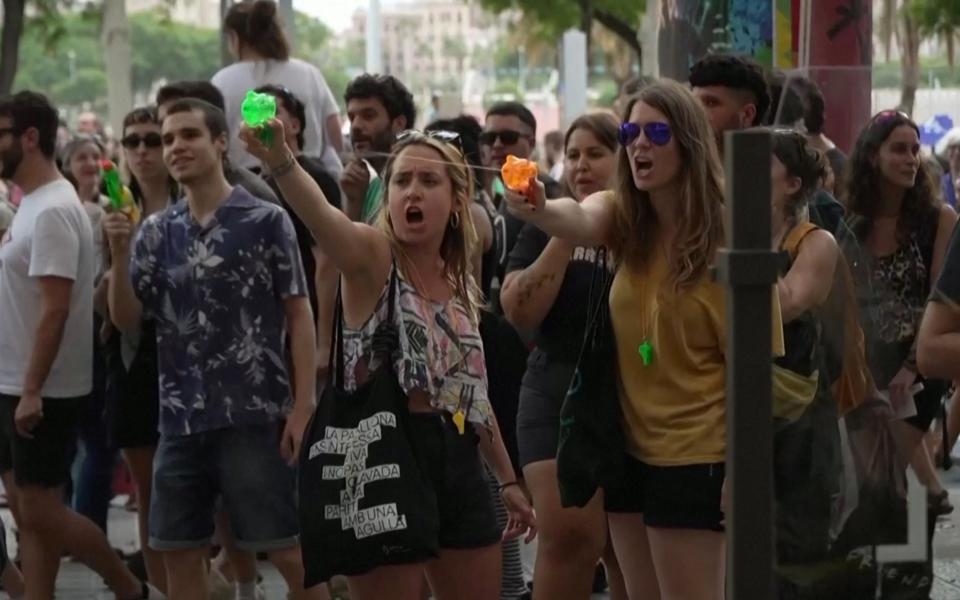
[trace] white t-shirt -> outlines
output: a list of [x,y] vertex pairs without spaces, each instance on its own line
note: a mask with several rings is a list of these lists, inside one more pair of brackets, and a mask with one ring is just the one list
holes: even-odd
[[305,156],[318,159],[329,174],[339,180],[343,167],[336,150],[327,139],[324,130],[328,116],[340,114],[334,97],[321,72],[314,66],[304,61],[293,58],[287,61],[266,60],[234,63],[222,69],[214,75],[211,81],[223,93],[231,138],[229,153],[231,164],[251,168],[259,165],[258,160],[244,150],[243,143],[237,138],[241,122],[240,106],[248,91],[268,84],[285,87],[305,105],[306,126],[304,130],[304,146],[301,150]]
[[90,221],[72,185],[66,179],[59,179],[37,189],[24,197],[9,230],[0,243],[0,368],[0,393],[15,396],[22,395],[24,379],[35,341],[36,330],[41,314],[39,277],[54,276],[73,280],[69,312],[59,350],[41,392],[43,398],[70,398],[90,394],[93,382],[94,244]]

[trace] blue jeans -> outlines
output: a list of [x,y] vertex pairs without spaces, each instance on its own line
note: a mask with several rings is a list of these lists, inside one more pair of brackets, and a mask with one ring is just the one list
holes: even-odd
[[299,525],[295,494],[295,472],[280,456],[281,423],[274,422],[264,425],[236,427],[176,437],[161,436],[154,460],[153,494],[150,509],[150,547],[159,551],[184,550],[204,547],[211,543],[214,532],[214,517],[218,499],[222,498],[238,548],[258,552],[289,548],[298,545]]
[[78,432],[80,451],[74,470],[73,509],[93,521],[102,531],[106,532],[109,507],[112,496],[113,475],[117,460],[117,452],[108,445],[106,425],[104,419],[104,395],[95,388],[94,393],[82,402]]

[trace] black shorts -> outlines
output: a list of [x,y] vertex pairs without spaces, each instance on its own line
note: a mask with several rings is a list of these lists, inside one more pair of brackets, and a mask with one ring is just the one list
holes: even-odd
[[107,371],[106,384],[106,417],[110,447],[120,449],[157,446],[159,439],[159,378],[157,366],[155,331],[151,322],[145,322],[142,333],[140,344],[129,367],[124,365],[121,351],[122,337],[116,332],[108,342],[105,351]]
[[500,541],[501,533],[498,528],[489,484],[480,458],[478,446],[478,434],[469,424],[463,435],[459,434],[448,414],[411,413],[409,420],[409,436],[419,463],[425,471],[436,495],[439,514],[439,547],[445,549],[467,549],[487,547]]
[[524,467],[532,463],[556,459],[559,441],[560,411],[576,367],[576,364],[550,362],[544,354],[535,350],[530,356],[527,362],[527,369],[522,382],[517,420],[517,430],[520,466]]
[[724,515],[721,510],[721,495],[725,474],[725,465],[721,463],[663,467],[648,465],[630,456],[625,456],[623,465],[624,475],[619,486],[605,488],[605,508],[610,513],[643,513],[644,523],[649,527],[695,529],[723,532]]
[[14,419],[19,397],[0,394],[0,434],[7,451],[0,454],[0,459],[8,460],[7,464],[0,464],[0,472],[7,472],[12,469],[17,485],[54,488],[65,484],[69,480],[71,467],[76,454],[78,426],[82,409],[88,397],[43,399],[43,417],[33,431],[33,438],[25,438],[17,434]]
[[941,380],[923,380],[924,389],[914,396],[914,401],[916,408],[916,414],[906,419],[905,422],[924,432],[928,431],[932,423],[937,416],[942,405],[943,399],[948,390],[948,385]]

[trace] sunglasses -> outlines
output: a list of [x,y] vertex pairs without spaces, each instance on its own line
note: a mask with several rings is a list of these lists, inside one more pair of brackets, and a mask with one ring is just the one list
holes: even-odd
[[122,146],[130,151],[138,148],[142,142],[146,148],[159,148],[162,144],[162,139],[160,133],[152,132],[141,136],[137,134],[130,134],[124,137],[121,141]]
[[0,137],[6,136],[7,134],[16,135],[20,135],[17,129],[13,127],[8,127],[6,128],[0,128]]
[[402,142],[406,140],[413,140],[419,137],[425,137],[440,141],[454,147],[463,155],[462,143],[460,135],[455,132],[447,130],[437,130],[421,131],[410,129],[399,133],[396,138],[396,142]]
[[877,123],[888,121],[892,119],[899,118],[912,122],[912,119],[905,112],[898,110],[885,110],[878,113],[873,117],[873,121]]
[[499,137],[502,144],[506,146],[516,144],[522,138],[529,138],[530,136],[514,130],[501,130],[499,131],[484,131],[479,136],[479,141],[481,145],[489,146],[493,146]]
[[631,144],[639,137],[642,132],[648,141],[655,146],[663,146],[669,143],[672,137],[672,132],[670,127],[667,123],[661,122],[652,122],[642,125],[629,121],[621,124],[618,133],[618,141],[624,148]]

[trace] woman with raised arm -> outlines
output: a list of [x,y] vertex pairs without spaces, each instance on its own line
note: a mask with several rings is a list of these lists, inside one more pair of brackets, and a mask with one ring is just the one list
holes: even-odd
[[[613,600],[626,599],[622,577],[611,546],[607,544],[607,526],[602,493],[597,493],[585,508],[562,508],[559,495],[556,460],[559,441],[561,408],[574,372],[587,325],[587,304],[596,269],[604,268],[597,248],[575,246],[564,240],[550,237],[529,223],[524,226],[511,253],[500,298],[506,317],[520,331],[534,333],[536,347],[529,356],[521,390],[517,424],[521,466],[538,515],[539,537],[533,590],[535,599],[585,599],[590,593],[597,562],[603,557]],[[570,126],[563,140],[565,184],[579,202],[599,191],[611,189],[616,163],[618,123],[608,112],[579,116]]]
[[845,292],[842,261],[834,236],[810,222],[808,207],[828,166],[820,153],[809,145],[803,133],[787,130],[772,131],[771,183],[773,247],[785,257],[777,286],[782,315],[785,353],[774,362],[794,384],[785,396],[793,402],[780,402],[781,411],[775,410],[773,447],[777,584],[780,598],[807,598],[816,592],[824,595],[826,577],[813,575],[827,558],[835,499],[840,492],[841,469],[838,401],[830,391],[841,370],[843,341],[837,338],[836,300]]
[[[391,362],[414,419],[433,424],[423,429],[438,439],[410,436],[428,462],[424,472],[444,475],[431,483],[439,511],[439,558],[429,562],[378,567],[366,573],[348,578],[352,597],[358,600],[386,598],[418,600],[424,572],[438,600],[497,600],[500,589],[500,537],[479,458],[481,454],[497,478],[510,518],[503,536],[535,535],[534,514],[517,482],[488,399],[482,347],[478,331],[479,296],[469,264],[476,239],[470,208],[473,197],[473,178],[462,154],[445,132],[408,132],[400,137],[384,170],[385,207],[376,227],[354,222],[327,202],[317,184],[297,165],[284,142],[282,123],[272,119],[273,145],[264,147],[254,131],[244,126],[240,134],[248,149],[266,165],[292,207],[315,236],[318,245],[342,273],[345,389],[354,391],[373,370],[374,333],[389,313],[393,313],[401,350]],[[393,311],[387,308],[394,273],[399,280]],[[424,452],[439,443],[444,452]]]
[[[507,197],[511,210],[546,233],[575,245],[608,247],[612,253],[615,272],[609,298],[610,320],[614,335],[622,425],[626,440],[622,478],[603,490],[612,540],[630,598],[678,600],[715,600],[724,596],[725,548],[721,494],[724,482],[725,420],[726,323],[723,286],[712,281],[709,271],[723,238],[722,211],[723,192],[719,156],[705,111],[686,87],[674,82],[659,81],[643,89],[625,104],[624,123],[620,125],[617,180],[612,192],[599,192],[580,202],[570,199],[545,201],[542,187],[533,179],[530,197],[510,192]],[[777,302],[773,305],[774,352],[782,355],[782,333]]]

